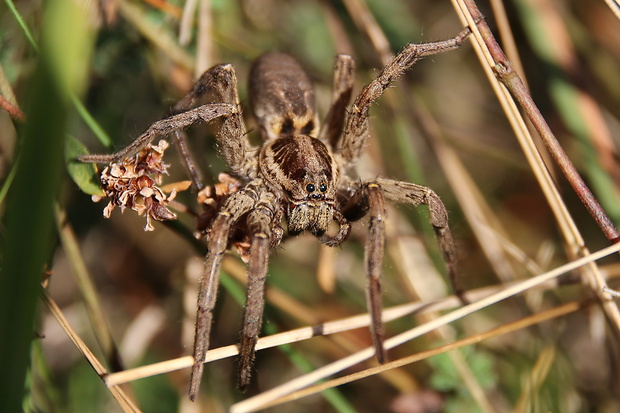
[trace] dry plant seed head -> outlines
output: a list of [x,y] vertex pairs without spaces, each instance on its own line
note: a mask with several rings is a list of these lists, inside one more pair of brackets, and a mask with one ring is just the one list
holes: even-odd
[[[100,176],[100,180],[106,197],[110,200],[104,211],[104,217],[109,218],[113,209],[118,206],[123,212],[126,207],[146,217],[145,232],[154,230],[151,220],[162,221],[176,219],[176,215],[165,206],[176,197],[176,190],[172,190],[167,196],[160,187],[162,180],[162,175],[167,173],[168,165],[161,162],[168,143],[162,139],[157,145],[149,145],[134,156],[124,159],[118,163],[114,162],[105,167]],[[103,197],[93,196],[95,203]]]
[[[251,381],[256,343],[262,327],[265,283],[270,250],[281,242],[284,231],[281,221],[286,221],[289,234],[294,235],[307,231],[329,246],[339,246],[346,238],[353,222],[368,213],[370,217],[365,250],[365,272],[368,280],[367,303],[372,322],[371,330],[377,358],[381,362],[386,360],[381,300],[381,282],[385,237],[386,201],[429,207],[430,218],[457,294],[462,298],[462,292],[456,285],[456,251],[448,225],[447,212],[440,198],[429,188],[415,184],[383,178],[363,182],[346,176],[346,171],[355,164],[366,145],[369,135],[369,108],[395,80],[421,58],[457,48],[470,33],[466,28],[455,37],[446,41],[407,45],[355,99],[352,108],[347,112],[353,85],[353,59],[348,56],[337,56],[334,72],[334,92],[324,129],[320,130],[311,83],[308,76],[293,57],[280,53],[266,53],[252,67],[250,78],[250,99],[263,139],[262,147],[254,147],[249,141],[239,105],[236,74],[231,65],[217,65],[206,71],[194,87],[173,109],[174,115],[157,122],[126,148],[113,155],[93,155],[79,158],[89,162],[113,162],[105,171],[106,195],[112,199],[110,206],[129,207],[154,219],[169,219],[175,216],[164,207],[171,198],[163,195],[156,184],[167,167],[160,162],[166,144],[148,145],[157,137],[172,134],[197,123],[215,121],[218,152],[233,173],[219,175],[219,182],[200,191],[198,199],[204,210],[198,224],[197,235],[206,236],[208,251],[198,296],[192,371],[189,394],[192,401],[197,396],[209,342],[218,288],[220,267],[225,251],[234,245],[248,264],[248,281],[246,301],[239,341],[238,386],[243,391]],[[209,98],[209,103],[193,108],[200,98]],[[335,234],[327,233],[332,222],[339,227]],[[185,163],[191,162],[190,156],[183,156]]]

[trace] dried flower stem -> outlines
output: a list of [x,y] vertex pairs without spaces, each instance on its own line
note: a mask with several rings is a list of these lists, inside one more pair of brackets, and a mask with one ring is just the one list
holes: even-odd
[[261,406],[261,410],[315,394],[325,390],[378,374],[441,354],[446,353],[467,346],[479,343],[485,340],[517,331],[524,328],[567,315],[588,306],[593,301],[585,302],[577,302],[573,301],[533,315],[505,324],[482,333],[467,337],[445,345],[418,353],[374,367],[368,368],[358,372],[327,381],[321,382],[301,390],[294,392]]

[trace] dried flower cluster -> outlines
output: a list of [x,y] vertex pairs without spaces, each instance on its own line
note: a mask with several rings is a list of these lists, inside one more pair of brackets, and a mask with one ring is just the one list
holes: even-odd
[[[163,154],[169,145],[165,140],[161,140],[157,145],[150,145],[132,157],[127,158],[118,163],[111,163],[102,171],[100,178],[105,195],[110,201],[103,211],[103,215],[108,219],[114,207],[120,207],[122,212],[127,207],[141,215],[145,214],[146,218],[145,232],[154,230],[152,220],[162,221],[176,219],[176,215],[165,206],[175,198],[177,191],[173,188],[167,196],[160,187],[162,175],[167,173],[168,165],[162,163]],[[98,196],[93,196],[94,203],[100,201],[104,197]]]

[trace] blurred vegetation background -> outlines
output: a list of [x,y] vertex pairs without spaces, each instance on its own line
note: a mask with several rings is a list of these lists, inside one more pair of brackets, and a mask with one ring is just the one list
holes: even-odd
[[[238,75],[242,102],[248,115],[246,79],[252,60],[267,50],[281,50],[298,57],[313,79],[322,117],[330,102],[333,58],[338,53],[352,54],[358,63],[355,93],[379,72],[388,51],[397,52],[407,43],[452,38],[462,27],[449,1],[349,0],[337,1],[201,0],[189,21],[182,17],[187,4],[179,0],[6,1],[0,7],[0,95],[14,107],[23,107],[27,121],[0,110],[0,167],[3,246],[11,244],[10,220],[11,201],[25,216],[48,214],[47,228],[56,225],[56,236],[30,229],[14,257],[16,272],[6,271],[8,249],[3,247],[2,309],[23,302],[12,282],[21,276],[19,262],[47,263],[48,292],[77,333],[110,372],[191,354],[196,286],[202,259],[188,237],[195,225],[192,215],[179,212],[179,226],[156,225],[155,232],[143,232],[144,218],[115,210],[110,220],[101,217],[105,202],[93,203],[57,164],[26,157],[28,143],[56,160],[64,139],[79,152],[79,141],[93,153],[110,153],[124,146],[162,116],[186,92],[202,71],[219,62],[233,63]],[[470,290],[528,278],[572,260],[554,217],[468,42],[461,49],[421,61],[371,109],[372,139],[356,173],[363,177],[384,176],[431,186],[448,206],[451,226],[458,243],[463,285]],[[501,411],[560,412],[612,412],[620,410],[617,327],[608,325],[596,304],[584,310],[463,349],[461,355],[468,367],[464,370],[445,354],[340,387],[329,395],[316,395],[268,410],[276,412],[334,411],[453,412]],[[533,97],[564,148],[617,227],[620,223],[618,146],[620,142],[620,27],[617,4],[599,1],[508,0],[477,3],[508,49],[506,33],[512,33],[516,47],[508,57],[519,60]],[[366,221],[361,221],[341,248],[327,251],[310,235],[284,242],[270,257],[265,332],[283,331],[365,312],[365,283],[362,260]],[[136,381],[123,388],[144,412],[226,411],[235,402],[372,344],[367,329],[358,330],[258,352],[255,383],[246,396],[235,391],[233,359],[211,362],[205,369],[202,398],[193,406],[186,401],[188,369]],[[121,408],[46,307],[39,304],[32,347],[31,314],[25,310],[9,320],[28,334],[18,334],[8,323],[0,334],[31,355],[22,410],[36,412],[121,412]],[[390,208],[383,293],[385,306],[440,298],[450,293],[443,277],[444,270],[424,208]],[[558,283],[497,304],[456,323],[451,329],[427,335],[390,351],[392,360],[487,330],[574,300],[587,300],[591,295],[576,270]],[[235,254],[229,254],[218,305],[211,347],[235,343],[240,327],[244,266]],[[548,161],[566,206],[591,252],[609,244],[565,180]],[[208,184],[225,168],[205,127],[190,130],[192,150]],[[598,264],[612,287],[619,287],[620,267],[614,257]],[[427,320],[429,314],[389,322],[388,337]],[[186,179],[176,156],[170,150],[165,161],[171,164],[169,183]],[[32,180],[16,180],[20,152]],[[180,201],[195,209],[194,192],[179,194]],[[30,279],[30,293],[43,273],[38,265]],[[54,172],[63,172],[61,189],[53,189]],[[49,84],[36,81],[40,66],[50,77]],[[485,220],[468,213],[473,205],[480,207]],[[54,248],[35,242],[38,236],[53,241]],[[498,20],[499,5],[505,6],[507,21]],[[4,359],[13,358],[3,344]],[[47,184],[53,193],[40,195]],[[58,88],[58,98],[47,88]],[[457,157],[445,158],[446,149]]]

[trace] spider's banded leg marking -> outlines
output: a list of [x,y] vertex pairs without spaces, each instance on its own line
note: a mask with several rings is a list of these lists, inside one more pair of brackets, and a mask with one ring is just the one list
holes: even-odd
[[414,64],[422,58],[458,48],[464,41],[470,33],[470,28],[465,28],[454,38],[442,41],[418,44],[410,43],[384,67],[379,76],[366,86],[355,100],[344,132],[339,152],[344,160],[350,165],[358,159],[364,148],[368,138],[369,123],[368,114],[370,105],[383,94],[386,89],[400,76]]
[[194,362],[191,373],[189,394],[190,400],[194,401],[198,392],[204,366],[205,355],[209,347],[210,334],[213,318],[213,311],[215,307],[219,282],[219,273],[222,259],[228,244],[228,238],[231,226],[244,214],[250,210],[255,204],[255,199],[250,190],[240,190],[229,197],[214,222],[208,237],[208,248],[203,275],[200,281],[200,286],[197,303],[197,313],[194,343]]
[[411,183],[379,178],[376,182],[381,188],[386,199],[393,202],[416,205],[427,205],[429,209],[430,221],[436,234],[437,240],[439,246],[446,264],[451,284],[454,292],[463,303],[467,303],[465,296],[465,291],[462,287],[458,276],[457,265],[458,260],[454,241],[448,225],[448,214],[445,206],[438,195],[431,189],[427,187]]
[[370,215],[370,220],[367,240],[365,246],[365,273],[368,279],[367,300],[367,305],[371,318],[371,328],[373,341],[375,348],[376,357],[379,363],[383,363],[388,359],[383,345],[384,335],[384,328],[382,317],[381,285],[385,238],[385,225],[386,211],[384,198],[380,186],[375,183],[369,183],[362,188],[368,203]]
[[243,325],[239,340],[239,357],[237,361],[237,371],[238,387],[241,391],[245,391],[250,383],[255,356],[256,343],[262,327],[264,307],[265,282],[267,275],[269,251],[272,237],[271,230],[273,224],[274,214],[271,209],[263,205],[250,212],[248,216],[248,227],[252,233],[248,274],[248,282],[246,296],[246,301],[243,318]]
[[333,80],[332,102],[325,118],[324,124],[320,132],[319,139],[330,146],[332,150],[336,151],[343,130],[347,108],[351,100],[354,78],[355,62],[351,56],[345,55],[338,55],[335,60]]
[[78,157],[81,162],[100,163],[106,163],[117,162],[134,155],[151,143],[158,136],[166,136],[176,131],[184,129],[194,124],[201,122],[208,122],[221,117],[229,119],[239,118],[240,115],[237,107],[229,104],[208,104],[167,118],[153,123],[148,129],[125,148],[111,155],[86,155]]

